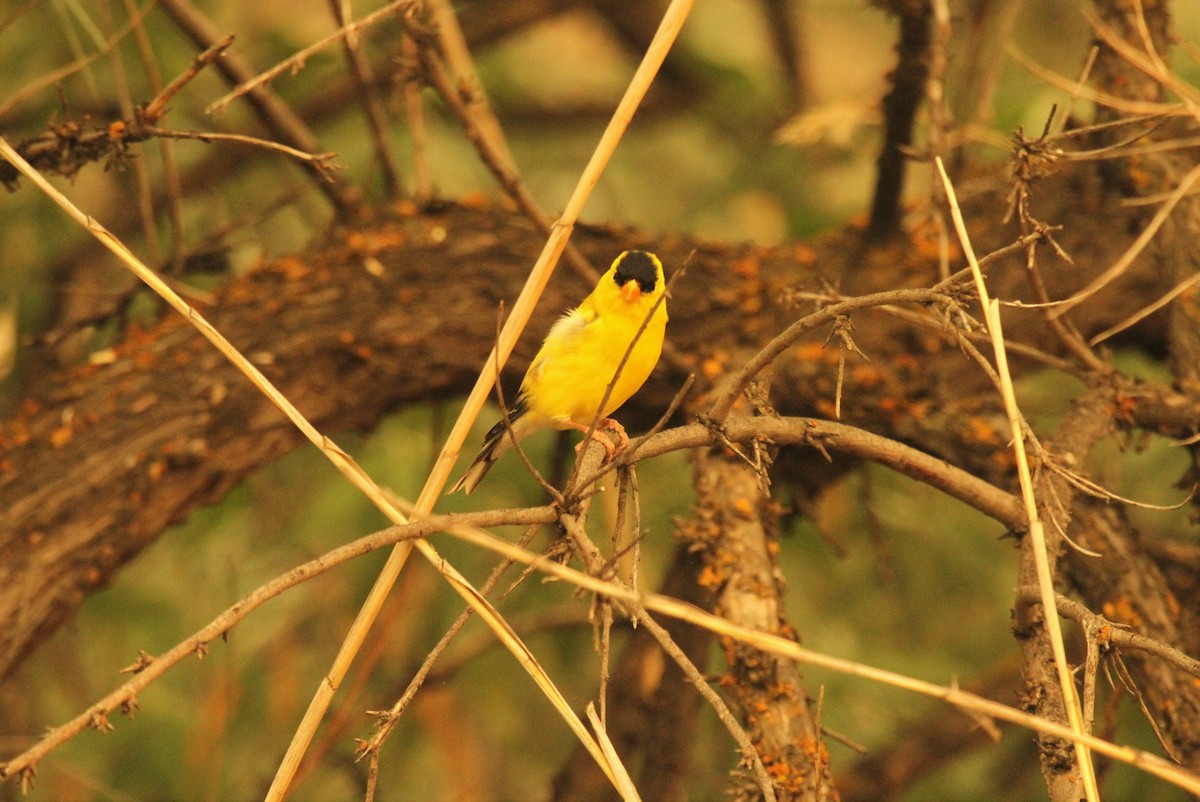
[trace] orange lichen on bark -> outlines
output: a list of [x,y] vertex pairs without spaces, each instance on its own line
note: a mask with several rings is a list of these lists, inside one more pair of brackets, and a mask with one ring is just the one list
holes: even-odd
[[1113,411],[1113,415],[1114,419],[1129,424],[1133,424],[1137,403],[1135,398],[1121,394],[1116,399]]
[[1135,609],[1131,599],[1124,596],[1112,601],[1105,602],[1102,608],[1103,615],[1110,620],[1136,628],[1140,628],[1144,623],[1142,617]]
[[151,461],[147,467],[147,475],[152,483],[157,483],[166,472],[167,466],[165,459],[158,458]]
[[821,343],[816,343],[808,342],[796,346],[797,357],[805,361],[816,362],[824,359],[829,352],[824,347]]
[[813,265],[816,261],[816,253],[812,248],[805,244],[798,244],[792,247],[792,258],[798,263],[802,265]]
[[352,252],[362,255],[376,255],[383,251],[400,247],[407,242],[407,237],[403,231],[395,228],[381,228],[368,231],[354,231],[348,234],[345,241],[347,246]]
[[298,281],[307,277],[311,274],[312,270],[311,266],[304,261],[297,257],[289,256],[278,259],[274,264],[274,269],[286,279],[290,281]]
[[715,379],[723,373],[725,361],[717,355],[713,355],[706,358],[701,362],[700,369],[703,376],[710,381]]
[[857,385],[863,389],[870,389],[876,387],[883,379],[881,371],[873,365],[866,364],[856,366],[850,370],[850,379]]
[[700,586],[712,592],[717,592],[724,585],[725,579],[724,575],[711,565],[705,565],[699,573],[697,581]]
[[967,419],[968,426],[967,437],[969,442],[979,443],[993,446],[1000,445],[1002,441],[998,432],[989,422],[980,418],[972,416]]
[[59,449],[69,443],[73,437],[74,433],[72,427],[68,424],[64,424],[51,431],[49,438],[49,442],[54,449]]

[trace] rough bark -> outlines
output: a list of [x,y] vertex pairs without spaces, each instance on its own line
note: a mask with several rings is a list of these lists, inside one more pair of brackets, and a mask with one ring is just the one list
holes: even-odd
[[[783,605],[784,581],[775,561],[778,553],[778,509],[766,492],[766,465],[754,466],[731,454],[697,453],[695,460],[696,485],[699,498],[695,520],[685,534],[706,562],[699,581],[717,596],[716,610],[723,618],[754,630],[799,639],[789,622]],[[721,638],[728,668],[720,681],[776,788],[777,798],[784,802],[839,800],[820,726],[819,716],[797,664],[730,638]],[[733,786],[732,793],[736,800],[762,799],[762,793],[748,774]]]

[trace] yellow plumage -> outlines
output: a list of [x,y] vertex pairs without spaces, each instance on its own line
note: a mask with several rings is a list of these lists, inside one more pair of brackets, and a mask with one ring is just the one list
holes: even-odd
[[[651,373],[660,356],[667,319],[666,301],[654,306],[665,290],[663,267],[655,254],[639,251],[626,251],[619,255],[591,293],[577,308],[567,311],[551,329],[526,374],[509,416],[513,438],[519,440],[535,431],[546,428],[586,430],[596,417],[606,418],[638,390]],[[470,494],[497,458],[513,444],[502,420],[489,431],[479,455],[449,492],[463,489]],[[610,382],[613,386],[606,403],[600,407]],[[630,355],[617,376],[618,367],[628,350]]]

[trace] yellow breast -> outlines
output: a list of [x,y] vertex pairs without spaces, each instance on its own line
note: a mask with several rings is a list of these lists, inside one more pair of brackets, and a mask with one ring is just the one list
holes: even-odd
[[[550,423],[572,421],[586,426],[596,417],[607,417],[643,386],[659,359],[667,320],[665,304],[660,304],[636,342],[618,375],[618,368],[653,303],[653,297],[631,304],[585,304],[567,315],[552,330],[525,379],[522,389],[526,393],[529,412]],[[616,375],[616,380],[606,402],[601,407],[606,391]]]

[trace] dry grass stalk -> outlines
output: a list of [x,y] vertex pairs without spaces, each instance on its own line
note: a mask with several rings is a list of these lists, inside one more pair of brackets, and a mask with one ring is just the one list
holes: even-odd
[[[1001,381],[1001,391],[1010,426],[1022,497],[1028,521],[1028,535],[1032,540],[1040,593],[1048,635],[1053,651],[1064,704],[1072,732],[1077,736],[1085,736],[1082,710],[1070,666],[1067,662],[1060,622],[1056,605],[1043,524],[1039,518],[1031,473],[1024,443],[1024,430],[1008,365],[998,302],[991,299],[977,261],[953,187],[940,157],[934,157],[950,206],[953,220],[962,248],[974,275],[977,290],[996,358],[996,369]],[[1086,797],[1090,802],[1099,801],[1099,791],[1089,748],[1079,737],[1073,741]]]

